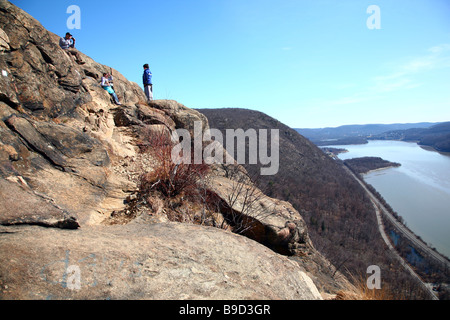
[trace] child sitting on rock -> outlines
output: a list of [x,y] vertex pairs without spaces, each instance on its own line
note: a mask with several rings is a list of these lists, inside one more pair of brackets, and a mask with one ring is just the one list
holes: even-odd
[[109,78],[111,78],[107,73],[103,73],[103,77],[101,79],[101,85],[113,98],[116,105],[121,105],[121,104],[118,99],[117,95],[113,89],[109,80]]

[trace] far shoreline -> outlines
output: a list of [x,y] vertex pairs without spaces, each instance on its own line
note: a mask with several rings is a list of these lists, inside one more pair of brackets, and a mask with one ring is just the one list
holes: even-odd
[[[442,151],[438,150],[431,146],[423,145],[420,144],[416,142],[417,145],[423,149],[427,151],[436,152],[445,156],[450,156],[450,151]],[[402,141],[405,142],[407,141]]]
[[369,141],[392,141],[410,143],[414,143],[418,146],[427,151],[434,152],[436,152],[445,156],[450,156],[450,151],[442,151],[435,148],[431,146],[425,145],[420,144],[419,141],[408,141],[396,139],[368,139],[367,143],[356,143],[338,144],[324,145],[316,144],[319,148],[324,149],[335,149],[339,150],[339,149],[343,150],[336,153],[332,152],[336,155],[347,152],[349,151],[343,148],[337,148],[340,147],[345,146],[366,145]]
[[398,168],[400,166],[392,165],[390,166],[388,166],[380,168],[370,170],[366,172],[360,174],[364,175],[364,176],[374,172],[381,171],[394,168]]

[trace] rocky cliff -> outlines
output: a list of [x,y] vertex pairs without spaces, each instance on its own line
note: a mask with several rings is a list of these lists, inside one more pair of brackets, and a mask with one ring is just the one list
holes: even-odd
[[[122,105],[116,106],[99,83],[102,73],[111,70],[81,53],[85,64],[80,65],[58,46],[59,36],[48,31],[35,19],[7,1],[0,1],[0,298],[8,299],[321,299],[317,286],[321,289],[320,268],[334,268],[315,250],[302,217],[289,203],[267,197],[246,178],[245,170],[237,165],[232,167],[239,179],[233,178],[220,165],[209,165],[206,175],[202,177],[202,190],[208,195],[211,220],[199,220],[194,217],[206,207],[204,198],[193,199],[182,192],[172,199],[153,190],[154,184],[143,194],[142,177],[159,171],[158,152],[149,140],[180,128],[192,130],[195,121],[200,121],[206,129],[209,124],[205,116],[174,101],[158,100],[148,104],[140,87],[113,69],[115,87]],[[236,184],[259,195],[243,210],[243,193],[236,193]],[[305,267],[286,256],[294,256],[317,267],[316,274],[307,273]],[[251,221],[244,230],[238,230],[230,216],[239,217],[239,221]]]

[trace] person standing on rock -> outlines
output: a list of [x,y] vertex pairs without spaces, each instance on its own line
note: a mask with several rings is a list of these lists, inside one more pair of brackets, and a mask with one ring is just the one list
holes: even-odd
[[108,92],[114,99],[114,100],[117,105],[121,105],[121,103],[120,103],[116,93],[115,92],[112,88],[110,83],[108,79],[109,77],[110,76],[106,73],[103,73],[103,77],[101,79],[101,84],[102,88]]
[[150,70],[149,71],[149,66],[148,64],[144,64],[143,69],[144,67],[143,81],[144,89],[148,102],[152,101],[153,99],[152,77],[152,74]]
[[61,37],[60,40],[59,44],[61,48],[67,52],[75,57],[78,64],[83,64],[85,63],[82,59],[79,52],[75,47],[75,39],[68,31],[65,36],[66,37]]

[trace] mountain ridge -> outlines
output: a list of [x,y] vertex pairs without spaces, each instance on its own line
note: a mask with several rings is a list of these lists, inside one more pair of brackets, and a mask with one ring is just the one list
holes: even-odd
[[444,122],[425,128],[412,128],[404,130],[393,130],[381,133],[370,137],[370,139],[379,140],[393,140],[408,141],[417,142],[419,145],[431,147],[438,151],[443,152],[450,152],[450,122]]
[[419,123],[404,123],[382,124],[347,125],[335,127],[309,129],[303,128],[296,128],[295,130],[309,139],[319,146],[327,145],[352,144],[362,144],[367,143],[367,138],[374,136],[390,131],[399,130],[405,130],[415,128],[427,128],[440,123],[426,122],[421,122]]

